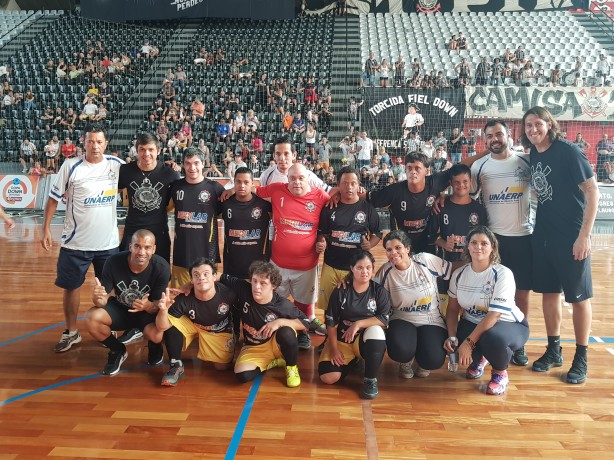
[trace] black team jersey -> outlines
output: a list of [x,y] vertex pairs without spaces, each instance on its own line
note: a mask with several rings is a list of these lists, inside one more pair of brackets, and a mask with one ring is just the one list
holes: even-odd
[[375,208],[389,207],[391,214],[391,229],[405,230],[411,241],[413,253],[426,252],[427,248],[427,226],[430,218],[433,205],[440,195],[449,185],[449,171],[426,176],[424,191],[417,193],[413,193],[408,190],[407,180],[392,184],[379,191],[375,191],[370,194],[370,202]]
[[169,310],[169,314],[177,319],[183,316],[188,317],[197,328],[213,333],[232,333],[233,329],[232,314],[237,314],[236,297],[235,293],[229,288],[221,283],[215,282],[215,294],[210,300],[204,301],[196,298],[193,289],[187,296],[182,294],[177,296]]
[[268,303],[263,305],[256,302],[253,298],[250,283],[244,280],[224,274],[222,274],[220,281],[231,288],[237,295],[237,304],[240,311],[240,316],[243,329],[244,339],[245,345],[259,345],[267,342],[271,339],[259,335],[258,332],[266,323],[271,322],[279,318],[290,319],[298,319],[308,328],[310,323],[304,313],[299,310],[296,306],[287,299],[280,296],[274,291],[272,300]]
[[370,234],[376,234],[381,237],[379,218],[377,211],[372,205],[361,198],[356,204],[346,204],[339,202],[336,208],[331,209],[327,206],[322,209],[320,217],[318,232],[326,236],[327,246],[324,255],[324,262],[331,267],[340,270],[349,270],[349,263],[352,253],[360,248],[362,235],[368,238]]
[[326,311],[325,320],[327,326],[337,327],[337,340],[344,343],[343,335],[352,324],[357,321],[374,317],[380,320],[387,328],[391,306],[388,291],[375,281],[371,280],[368,289],[362,293],[357,293],[351,285],[344,287],[335,288],[330,297],[329,307]]
[[223,258],[224,268],[223,272],[232,276],[247,279],[249,267],[252,262],[258,260],[269,260],[270,248],[268,235],[271,209],[271,203],[253,194],[252,200],[245,202],[238,201],[235,195],[221,204],[222,217],[224,221],[224,232],[225,236]]
[[125,231],[132,233],[140,229],[147,229],[155,232],[159,229],[168,229],[167,207],[171,198],[170,191],[171,184],[180,178],[179,174],[166,164],[159,162],[153,171],[141,171],[135,161],[121,166],[119,176],[118,189],[126,189],[129,199],[128,213],[125,224]]
[[223,187],[217,182],[206,179],[197,184],[189,184],[184,178],[172,184],[171,193],[175,208],[175,235],[173,251],[173,265],[188,268],[198,257],[205,257],[216,262],[220,262],[218,242],[218,233],[217,216],[221,209],[219,198],[224,191]]
[[167,261],[161,257],[154,254],[150,260],[146,269],[140,273],[133,273],[129,266],[128,261],[130,255],[130,251],[123,251],[110,257],[105,263],[100,281],[107,293],[114,289],[115,295],[114,299],[128,309],[132,309],[132,304],[135,300],[141,299],[147,294],[150,301],[155,301],[160,300],[162,294],[167,287],[171,277],[170,267]]
[[[429,244],[434,244],[439,236],[445,240],[451,235],[462,236],[462,241],[455,245],[460,249],[466,247],[466,236],[473,227],[480,225],[487,225],[487,215],[485,207],[481,204],[473,200],[468,204],[462,205],[453,203],[449,197],[447,197],[439,215],[433,215],[428,228]],[[443,251],[443,259],[451,262],[460,261],[462,252],[451,252]]]

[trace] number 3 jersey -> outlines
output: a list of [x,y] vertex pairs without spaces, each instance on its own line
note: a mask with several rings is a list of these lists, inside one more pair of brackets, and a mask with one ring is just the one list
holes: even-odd
[[223,274],[220,279],[221,282],[232,289],[237,295],[237,303],[241,320],[244,336],[244,341],[245,345],[259,345],[268,342],[271,337],[265,337],[259,334],[259,330],[267,323],[271,322],[279,318],[290,319],[299,319],[307,329],[310,323],[304,313],[299,310],[293,303],[274,292],[272,300],[266,304],[260,304],[255,301],[252,295],[251,284],[244,280]]
[[232,332],[233,328],[232,315],[237,314],[236,307],[236,302],[237,298],[234,292],[228,287],[219,282],[215,282],[215,294],[211,299],[206,301],[197,299],[194,294],[193,290],[187,295],[182,294],[177,296],[169,310],[169,314],[177,319],[183,316],[188,317],[197,328],[213,333]]

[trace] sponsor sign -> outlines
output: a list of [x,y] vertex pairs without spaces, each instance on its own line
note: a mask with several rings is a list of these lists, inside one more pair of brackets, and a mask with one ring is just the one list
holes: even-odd
[[0,175],[0,205],[5,208],[30,209],[35,207],[36,194],[39,180],[39,176],[15,175]]
[[541,106],[547,108],[558,121],[614,121],[614,89],[607,87],[564,88],[560,87],[523,87],[483,86],[483,87],[466,87],[467,112],[466,117],[491,117],[511,119],[521,119],[525,112],[535,106]]

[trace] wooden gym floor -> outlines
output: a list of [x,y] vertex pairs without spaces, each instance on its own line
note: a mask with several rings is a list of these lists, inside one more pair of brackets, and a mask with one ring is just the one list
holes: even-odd
[[[570,306],[563,309],[564,367],[540,375],[527,368],[510,367],[510,385],[506,395],[499,397],[485,395],[486,377],[477,381],[465,380],[463,371],[451,375],[444,367],[425,379],[401,380],[397,375],[397,365],[386,358],[379,373],[380,396],[371,402],[359,399],[361,377],[352,374],[342,386],[323,386],[317,378],[317,353],[313,349],[300,354],[301,387],[287,389],[283,369],[274,369],[251,384],[239,385],[231,372],[218,372],[194,359],[193,347],[186,354],[186,376],[176,388],[163,388],[158,384],[167,367],[146,367],[146,342],[128,345],[129,357],[119,374],[109,378],[98,373],[106,361],[106,350],[92,340],[81,325],[83,342],[65,354],[55,354],[51,349],[63,330],[61,291],[53,286],[58,247],[48,254],[39,246],[41,218],[21,218],[15,229],[0,228],[1,315],[0,320],[0,459],[82,458],[153,459],[339,459],[540,458],[606,458],[614,454],[614,341],[612,305],[614,301],[614,236],[605,233],[593,235],[593,276],[594,280],[593,323],[587,384],[573,386],[562,381],[573,356],[574,348]],[[543,353],[546,342],[539,297],[532,295],[531,336],[526,348],[532,362]],[[93,274],[82,289],[82,316],[89,307]],[[385,259],[380,245],[375,252],[379,263]],[[57,241],[61,226],[52,226]],[[322,338],[313,338],[315,346]]]

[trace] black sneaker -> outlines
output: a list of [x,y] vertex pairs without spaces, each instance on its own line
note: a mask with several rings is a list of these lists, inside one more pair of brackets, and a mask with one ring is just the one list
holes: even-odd
[[529,360],[525,350],[524,346],[519,349],[515,351],[514,351],[513,355],[511,359],[511,363],[518,366],[525,366],[528,364]]
[[102,374],[107,375],[113,375],[117,374],[120,370],[122,363],[127,359],[128,355],[127,351],[117,351],[111,350],[108,354],[108,361],[103,369]]
[[377,379],[375,378],[367,378],[365,377],[363,381],[362,396],[365,399],[373,399],[377,397],[379,393]]
[[532,370],[538,372],[545,372],[549,370],[553,367],[561,367],[563,364],[562,348],[560,346],[558,351],[554,350],[553,348],[547,347],[546,351],[539,359],[534,362],[532,366]]
[[587,374],[587,356],[576,353],[573,360],[571,367],[567,374],[566,379],[567,383],[574,384],[580,384],[585,382]]
[[125,331],[118,339],[119,341],[125,345],[136,342],[137,341],[143,338],[143,334],[141,330],[140,330],[136,328]]
[[298,348],[301,350],[309,350],[311,347],[311,340],[308,333],[305,331],[301,331],[299,332],[298,333]]
[[148,365],[152,366],[156,366],[162,364],[164,355],[163,350],[162,344],[157,344],[150,341],[148,344]]

